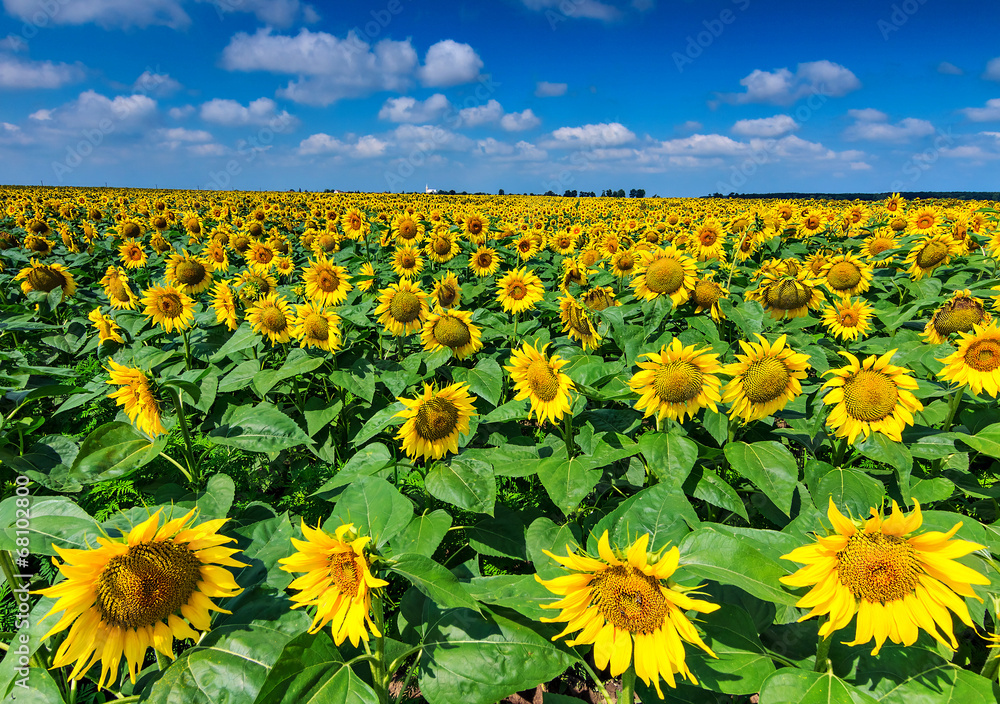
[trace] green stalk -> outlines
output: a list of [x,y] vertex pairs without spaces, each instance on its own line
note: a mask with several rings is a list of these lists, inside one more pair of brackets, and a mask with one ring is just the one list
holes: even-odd
[[848,438],[844,437],[839,439],[836,444],[834,450],[833,465],[838,468],[842,465],[848,446]]
[[573,428],[573,417],[571,412],[564,415],[564,423],[563,434],[567,452],[567,458],[572,459],[574,455]]
[[[832,668],[832,664],[829,659],[829,653],[832,642],[832,637],[825,637],[819,636],[817,647],[816,659],[814,669],[815,672],[826,673]],[[821,626],[827,622],[828,618],[823,618],[820,624]]]
[[578,654],[579,662],[594,681],[606,704],[612,704],[613,701],[603,683],[595,671],[590,666],[582,656],[581,657],[574,647],[574,651]]
[[182,336],[184,344],[185,352],[185,361],[186,369],[190,372],[191,366],[191,352],[190,348],[189,335],[186,329],[182,331]]
[[[989,650],[989,655],[981,671],[981,676],[991,680],[996,680],[1000,671],[1000,648],[993,648]],[[994,618],[994,639],[1000,634],[1000,599],[992,595]]]
[[618,698],[619,704],[633,704],[635,697],[635,687],[636,673],[633,661],[622,675],[621,684],[622,688]]
[[952,397],[949,401],[948,415],[945,420],[942,430],[945,432],[949,432],[952,428],[953,422],[965,391],[965,386],[963,385],[956,389]]
[[188,466],[189,476],[194,488],[200,488],[200,477],[197,468],[197,464],[194,459],[193,447],[188,426],[179,392],[176,388],[170,387],[168,390],[175,407],[184,442],[183,452]]

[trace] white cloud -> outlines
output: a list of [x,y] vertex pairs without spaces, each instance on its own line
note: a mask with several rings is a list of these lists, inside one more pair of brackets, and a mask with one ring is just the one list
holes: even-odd
[[160,130],[157,134],[164,139],[173,142],[208,142],[213,140],[212,134],[204,130],[191,130],[179,127],[177,128],[168,128]]
[[937,72],[941,74],[952,75],[962,75],[965,73],[962,69],[951,63],[943,60],[937,67]]
[[133,92],[145,94],[150,94],[160,97],[165,97],[173,94],[180,90],[182,86],[179,82],[167,74],[159,74],[146,69],[137,79],[132,87]]
[[358,139],[354,147],[354,152],[356,156],[363,157],[369,157],[380,156],[385,152],[390,143],[381,140],[371,135],[367,135]]
[[855,123],[847,127],[844,133],[844,138],[850,140],[859,140],[889,142],[904,142],[913,138],[927,136],[933,134],[935,130],[933,125],[929,121],[915,118],[906,118],[894,124],[888,121],[889,117],[883,112],[871,108],[860,110],[849,110],[848,114],[855,119]]
[[479,78],[479,72],[484,63],[470,45],[448,39],[437,42],[428,49],[424,62],[418,71],[418,75],[423,85],[434,87],[447,87],[475,81]]
[[622,12],[615,6],[596,0],[521,0],[522,4],[531,10],[545,13],[553,28],[560,22],[573,18],[595,19],[607,22],[619,20],[622,16]]
[[319,17],[314,7],[296,0],[198,0],[212,5],[220,15],[231,12],[244,12],[251,13],[262,23],[277,27],[288,27],[301,20],[306,23],[312,23],[317,21]]
[[867,163],[858,161],[856,162],[850,162],[849,166],[851,170],[870,170],[874,167]]
[[351,30],[343,40],[325,32],[313,32],[304,28],[295,36],[275,34],[271,29],[260,29],[255,34],[237,33],[223,51],[222,67],[232,71],[265,71],[273,73],[298,75],[296,79],[280,90],[279,95],[304,104],[325,106],[344,98],[365,96],[383,90],[404,91],[410,84],[418,63],[418,57],[409,40],[401,41],[382,40],[372,47]]
[[739,82],[747,90],[742,93],[719,94],[719,99],[734,104],[763,103],[781,105],[790,105],[802,98],[814,94],[840,97],[860,88],[861,84],[858,78],[846,67],[826,60],[812,62],[800,63],[794,73],[787,68],[782,68],[772,71],[755,70]]
[[564,95],[567,91],[569,85],[565,83],[555,83],[544,81],[536,82],[535,97],[556,97]]
[[697,132],[703,129],[702,123],[697,121],[689,120],[673,128],[676,133],[686,133]]
[[[60,0],[50,3],[41,3],[36,0],[3,0],[3,6],[7,13],[25,22],[37,24],[36,16],[44,16],[47,24],[70,25],[96,24],[104,28],[129,28],[134,27],[165,26],[177,29],[187,27],[192,22],[178,0],[73,0],[69,2]],[[45,7],[51,7],[53,11],[47,11]]]
[[28,118],[36,121],[48,121],[52,120],[52,116],[55,110],[47,109],[41,109],[30,114]]
[[388,99],[383,105],[378,114],[379,119],[400,123],[426,123],[435,122],[443,117],[452,107],[447,97],[439,92],[422,101],[409,96]]
[[34,61],[0,53],[0,88],[11,89],[53,89],[82,80],[84,76],[83,66],[79,64],[54,63],[50,61]]
[[1000,121],[1000,98],[987,100],[985,107],[976,108],[972,107],[963,109],[959,111],[965,115],[970,121],[977,122]]
[[501,127],[507,131],[522,131],[534,128],[541,124],[541,119],[536,116],[530,108],[518,113],[510,113],[503,116],[500,121]]
[[222,145],[215,143],[198,144],[187,147],[187,151],[196,156],[213,157],[223,156],[229,153],[228,149]]
[[543,146],[557,148],[602,148],[618,146],[634,141],[636,136],[622,124],[616,122],[610,123],[589,124],[577,127],[562,127],[552,132],[551,140]]
[[731,156],[741,154],[748,150],[748,145],[742,142],[737,141],[727,136],[716,134],[695,134],[688,137],[669,140],[662,142],[659,147],[665,154],[672,155],[695,156]]
[[142,131],[155,121],[158,112],[156,101],[147,96],[141,95],[120,96],[110,99],[92,90],[88,90],[80,94],[77,99],[54,110],[36,112],[36,119],[52,123],[61,128],[74,130],[99,127],[104,120],[113,124],[116,131]]
[[286,111],[277,112],[277,104],[270,98],[263,97],[251,102],[245,107],[235,100],[225,99],[214,99],[201,105],[200,118],[207,122],[231,127],[235,126],[281,124],[285,129],[292,123],[298,121]]
[[298,147],[298,153],[305,156],[316,155],[326,155],[345,156],[361,158],[369,158],[383,155],[390,144],[371,135],[365,135],[353,142],[345,142],[325,133],[317,133],[303,140]]
[[800,125],[790,116],[781,114],[766,118],[738,120],[731,129],[733,133],[743,136],[752,137],[776,137],[799,129]]
[[504,116],[504,110],[502,106],[498,101],[491,99],[486,104],[465,108],[459,111],[459,117],[461,125],[467,127],[473,127],[496,122]]
[[332,153],[341,153],[346,150],[347,146],[339,140],[325,133],[318,133],[310,136],[300,142],[298,149],[298,153],[304,155],[310,155]]
[[186,118],[195,112],[196,108],[192,105],[186,105],[184,106],[171,108],[168,112],[168,115],[175,120],[181,120]]
[[444,151],[467,151],[475,144],[471,139],[441,127],[428,125],[399,125],[393,134],[397,144],[408,150],[414,149],[425,152]]
[[996,81],[1000,81],[1000,57],[998,57],[990,60],[987,64],[986,69],[982,76],[984,79]]

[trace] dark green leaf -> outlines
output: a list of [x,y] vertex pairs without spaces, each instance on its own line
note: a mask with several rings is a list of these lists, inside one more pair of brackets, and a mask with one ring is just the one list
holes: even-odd
[[464,509],[493,515],[496,493],[496,482],[492,466],[482,461],[456,456],[447,461],[436,462],[427,473],[425,480],[426,489],[432,496]]
[[416,553],[404,553],[397,556],[388,563],[389,569],[407,579],[410,583],[442,608],[466,608],[479,612],[479,606],[452,572],[430,558]]
[[793,495],[798,479],[798,468],[794,456],[780,443],[773,441],[764,441],[751,444],[736,442],[728,443],[724,449],[725,455],[734,469],[756,485],[786,516],[790,516]]

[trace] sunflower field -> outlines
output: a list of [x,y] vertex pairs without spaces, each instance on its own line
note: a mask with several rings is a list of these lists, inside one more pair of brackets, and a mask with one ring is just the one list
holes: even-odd
[[15,702],[210,704],[691,702],[986,703],[1000,696],[1000,406],[1000,212],[993,202],[886,200],[874,202],[201,192],[8,187],[0,189],[0,650],[0,694]]

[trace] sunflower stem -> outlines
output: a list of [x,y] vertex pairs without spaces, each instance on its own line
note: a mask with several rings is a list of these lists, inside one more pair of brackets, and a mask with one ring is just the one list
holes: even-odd
[[[819,636],[817,647],[816,659],[814,669],[815,672],[824,673],[828,672],[832,665],[829,658],[829,653],[832,642],[832,637],[827,637]],[[826,622],[826,618],[821,623],[821,625]]]
[[76,704],[77,698],[77,692],[78,682],[77,678],[70,681],[70,686],[68,696],[68,704]]
[[955,391],[949,402],[948,414],[943,425],[942,430],[948,433],[951,429],[965,390],[965,386],[963,385],[958,388]]
[[161,451],[160,456],[164,458],[171,463],[181,471],[183,475],[187,478],[189,482],[193,483],[193,478],[184,466],[179,463],[171,457]]
[[618,704],[633,704],[635,697],[635,687],[636,673],[633,661],[623,674],[621,680],[621,690],[618,697]]
[[563,424],[564,422],[563,434],[567,452],[567,457],[570,461],[574,456],[573,427],[573,418],[572,413],[565,413]]
[[168,391],[174,404],[184,443],[183,451],[189,471],[189,478],[194,488],[200,488],[200,478],[194,458],[192,443],[189,430],[184,412],[183,403],[180,398],[179,391],[175,388],[170,387]]
[[580,663],[588,674],[593,680],[602,696],[604,700],[605,704],[612,704],[612,700],[608,692],[603,683],[597,674],[590,666],[582,656],[581,657],[574,647],[574,651],[577,653]]
[[182,336],[184,344],[185,352],[185,360],[186,370],[190,371],[191,367],[191,354],[189,336],[188,332],[186,329],[182,331]]
[[837,443],[834,450],[833,465],[838,468],[842,465],[848,446],[848,437],[842,437]]

